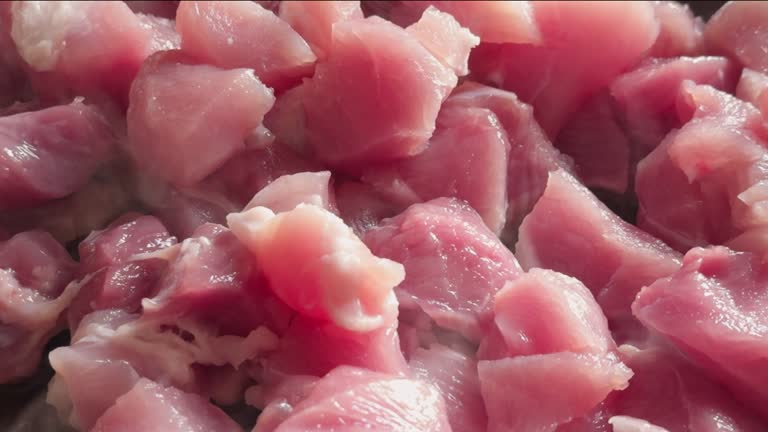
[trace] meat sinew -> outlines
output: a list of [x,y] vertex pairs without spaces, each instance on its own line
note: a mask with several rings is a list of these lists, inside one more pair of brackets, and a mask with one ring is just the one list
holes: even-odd
[[697,16],[712,2],[642,1],[36,1],[0,2],[0,405],[0,430],[18,432],[241,431],[264,432],[768,432],[768,27],[766,2],[729,2],[709,17]]

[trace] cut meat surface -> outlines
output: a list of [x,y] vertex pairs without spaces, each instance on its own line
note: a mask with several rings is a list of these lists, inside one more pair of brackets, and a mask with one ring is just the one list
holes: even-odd
[[339,22],[333,26],[332,42],[327,59],[318,63],[315,74],[308,84],[304,106],[306,117],[307,137],[317,156],[323,161],[336,167],[349,168],[355,164],[383,162],[414,155],[422,151],[433,132],[440,105],[457,83],[456,75],[437,60],[419,42],[400,27],[377,17]]
[[660,241],[620,219],[573,177],[559,171],[551,174],[544,194],[521,226],[520,238],[516,246],[516,254],[525,270],[535,267],[551,269],[579,279],[593,292],[608,319],[612,330],[617,332],[628,320],[632,321],[630,305],[642,287],[671,274],[680,267],[680,256]]
[[664,58],[695,55],[703,51],[703,37],[704,23],[702,19],[694,16],[688,4],[683,4],[673,1],[653,1],[655,15],[660,25],[659,35],[650,50],[648,57]]
[[481,320],[491,309],[494,294],[509,280],[516,278],[522,271],[512,253],[490,232],[473,210],[459,201],[444,198],[414,205],[395,218],[384,220],[381,225],[365,233],[364,240],[374,254],[402,263],[405,269],[405,280],[395,289],[403,309],[421,309],[441,326],[461,333],[470,340],[479,341]]
[[495,114],[488,109],[458,106],[446,106],[437,118],[437,128],[425,151],[414,157],[379,168],[370,169],[361,178],[394,202],[408,205],[443,197],[453,197],[467,202],[477,211],[491,230],[497,235],[505,225],[507,201],[506,193],[509,146],[505,133]]
[[682,268],[671,276],[659,280],[641,291],[632,307],[634,313],[645,325],[665,336],[694,361],[731,389],[736,397],[749,404],[764,417],[768,416],[765,408],[768,392],[758,384],[765,374],[766,351],[765,336],[768,327],[765,322],[767,298],[766,269],[761,257],[746,253],[733,252],[723,247],[711,247],[706,249],[694,248],[686,254]]
[[[197,64],[178,51],[166,51],[154,55],[145,62],[131,89],[130,104],[127,116],[129,147],[134,160],[143,171],[178,185],[191,185],[201,180],[219,168],[235,153],[245,148],[245,139],[261,122],[264,115],[274,104],[273,92],[266,87],[247,69],[224,70],[211,66]],[[168,128],[168,124],[175,124],[175,128]]]
[[300,81],[301,78],[311,75],[316,58],[309,46],[290,25],[255,2],[249,1],[232,1],[226,2],[204,1],[185,1],[180,3],[176,16],[177,28],[182,40],[182,50],[203,61],[212,65],[227,69],[245,68],[252,69],[262,82],[275,89],[285,89]]
[[765,55],[764,47],[768,38],[768,27],[764,24],[768,18],[768,5],[761,2],[747,2],[729,1],[707,23],[704,34],[706,42],[711,47],[739,60],[746,67],[764,73],[768,73],[768,59]]
[[[343,367],[334,370],[315,384],[314,388],[305,400],[296,405],[291,415],[276,428],[273,432],[284,432],[314,430],[353,431],[359,430],[382,431],[417,430],[427,432],[450,432],[451,428],[447,420],[445,404],[436,388],[427,383],[402,377],[382,374],[349,367]],[[258,423],[255,430],[260,430]]]
[[343,328],[353,331],[368,331],[383,327],[396,320],[398,302],[392,289],[404,279],[403,267],[395,262],[374,256],[366,246],[340,218],[329,211],[313,205],[301,204],[288,212],[276,214],[264,207],[254,207],[242,213],[230,214],[227,218],[229,227],[253,254],[276,295],[299,313],[318,319],[330,321]]
[[439,344],[435,344],[426,349],[420,348],[415,351],[409,362],[413,375],[425,381],[433,383],[438,388],[446,403],[446,411],[450,425],[453,431],[484,431],[487,427],[487,416],[483,399],[480,390],[477,368],[477,362],[473,357]]
[[242,428],[222,411],[198,395],[183,392],[171,387],[166,387],[143,378],[127,393],[119,398],[114,405],[105,412],[92,429],[93,432],[128,432],[138,430],[150,432],[214,431],[227,432],[241,432]]
[[[474,50],[470,59],[472,74],[477,80],[491,83],[501,88],[515,92],[520,99],[532,105],[537,119],[550,138],[555,138],[563,125],[590,97],[606,86],[618,75],[641,60],[658,36],[659,28],[652,4],[648,2],[621,3],[617,2],[534,2],[532,6],[534,18],[541,32],[541,43],[484,44]],[[603,41],[600,51],[594,49],[594,40]]]
[[742,74],[735,92],[736,96],[756,106],[762,112],[764,116],[768,113],[768,83],[768,75],[745,68],[742,72]]
[[452,15],[440,11],[433,7],[429,7],[424,12],[420,20],[405,29],[416,38],[439,60],[446,66],[452,69],[459,76],[464,76],[468,74],[468,60],[471,49],[480,44],[480,39],[469,31],[461,26]]
[[332,44],[332,29],[334,24],[353,19],[360,19],[364,17],[360,5],[360,1],[354,0],[342,0],[340,1],[291,1],[281,2],[279,9],[279,16],[304,38],[319,59],[325,58]]
[[38,205],[59,198],[63,198],[75,192],[85,185],[95,172],[115,154],[116,144],[110,125],[98,110],[79,101],[75,101],[70,104],[0,118],[0,207],[4,210]]
[[246,206],[244,210],[248,210],[255,207],[266,207],[276,213],[289,211],[301,204],[313,205],[334,212],[336,206],[330,190],[331,173],[327,171],[313,173],[309,172],[283,176],[278,178],[256,194]]
[[668,432],[668,430],[650,423],[644,420],[634,418],[625,416],[614,416],[609,421],[613,428],[613,432]]

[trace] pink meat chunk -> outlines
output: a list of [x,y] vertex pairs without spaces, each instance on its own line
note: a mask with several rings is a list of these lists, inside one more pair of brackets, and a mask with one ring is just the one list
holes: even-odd
[[612,427],[613,432],[669,432],[668,430],[650,423],[644,420],[626,416],[614,416],[608,421]]
[[402,309],[421,309],[442,327],[459,332],[470,340],[479,341],[481,334],[481,320],[490,312],[494,294],[508,281],[520,275],[521,270],[514,256],[482,222],[478,215],[469,207],[457,200],[443,198],[412,206],[395,218],[385,220],[377,227],[365,233],[364,240],[374,254],[402,263],[405,269],[405,280],[395,289]]
[[31,231],[16,235],[0,244],[0,383],[5,383],[30,374],[36,369],[44,346],[48,340],[59,328],[59,317],[69,304],[76,292],[76,287],[69,284],[76,272],[76,265],[61,245],[56,242],[49,234],[38,231]]
[[[647,2],[622,3],[612,2],[535,2],[532,6],[535,19],[541,32],[541,44],[484,44],[474,50],[470,59],[470,67],[474,78],[514,92],[524,101],[532,105],[537,119],[550,138],[555,138],[563,125],[589,98],[607,85],[617,76],[640,61],[657,38],[659,27],[652,4]],[[594,50],[594,40],[602,41],[600,50]]]
[[[680,256],[663,243],[617,217],[587,189],[571,176],[559,171],[551,174],[544,194],[522,224],[516,250],[516,254],[525,270],[535,267],[551,269],[579,279],[593,292],[608,319],[612,330],[619,331],[631,320],[630,305],[642,287],[673,273],[680,265]],[[623,339],[623,335],[616,334],[617,339]]]
[[241,213],[229,214],[228,224],[235,234],[250,250],[276,295],[299,313],[317,319],[326,320],[351,331],[369,331],[386,326],[395,320],[397,315],[397,300],[392,289],[404,279],[403,267],[398,263],[375,256],[340,218],[327,210],[310,204],[300,204],[292,210],[277,215],[265,207],[255,207]]
[[632,373],[614,356],[562,352],[556,353],[508,358],[491,361],[480,361],[478,365],[479,377],[489,419],[488,431],[531,430],[554,431],[557,427],[589,412],[611,392],[625,388]]
[[[765,225],[764,200],[765,167],[768,156],[764,143],[768,137],[760,112],[750,104],[707,86],[697,86],[687,82],[681,89],[681,102],[678,107],[682,119],[691,119],[680,129],[668,135],[659,147],[639,164],[636,180],[636,189],[640,205],[638,216],[639,226],[683,252],[691,247],[711,244],[721,244],[749,229]],[[657,188],[657,178],[665,178],[665,188]]]
[[768,392],[759,384],[765,375],[766,349],[765,342],[766,326],[765,321],[766,289],[766,272],[760,256],[732,251],[723,247],[711,247],[706,249],[694,248],[686,254],[682,268],[671,276],[657,281],[641,291],[632,307],[635,314],[645,325],[665,336],[676,346],[723,384],[729,387],[737,398],[752,405],[756,411],[764,416],[768,415],[765,403],[768,398]]
[[151,51],[154,52],[177,49],[181,48],[181,40],[180,35],[176,32],[175,23],[172,19],[164,18],[148,14],[137,14],[142,26],[150,32],[151,36]]
[[106,164],[115,152],[115,139],[108,123],[97,109],[77,101],[70,104],[0,118],[0,167],[0,180],[0,208],[7,209],[36,206],[55,199],[66,197],[83,187],[101,166]]
[[264,125],[275,137],[276,141],[280,142],[285,146],[291,149],[299,155],[303,156],[307,156],[311,155],[311,149],[308,143],[306,133],[306,118],[304,110],[304,101],[307,84],[301,84],[278,95],[274,106],[266,115],[264,119]]
[[[232,155],[245,148],[245,139],[261,122],[265,113],[272,107],[275,100],[271,90],[263,85],[248,68],[226,70],[211,66],[197,64],[178,51],[166,51],[154,55],[145,62],[131,88],[130,103],[127,116],[129,148],[135,162],[148,173],[178,185],[191,185],[201,180],[221,167]],[[170,123],[178,126],[169,128]]]
[[496,234],[500,233],[505,224],[507,203],[507,163],[510,147],[503,129],[495,114],[488,109],[459,106],[446,106],[437,118],[437,128],[425,151],[411,158],[369,170],[363,175],[362,180],[372,185],[392,201],[408,205],[443,197],[454,197],[467,202],[479,213],[489,228]]
[[768,59],[765,55],[764,47],[768,39],[768,28],[764,25],[768,17],[768,5],[758,2],[744,2],[732,1],[727,3],[708,21],[704,32],[705,40],[708,46],[738,60],[745,67],[764,73],[768,73]]
[[473,357],[439,344],[435,344],[426,349],[420,348],[415,351],[409,362],[413,375],[436,386],[440,391],[446,403],[446,411],[452,430],[457,431],[484,431],[487,427],[487,418],[484,402],[481,395],[477,369],[477,362]]
[[176,243],[176,239],[171,236],[159,220],[150,216],[131,217],[129,214],[125,221],[118,220],[105,230],[92,232],[79,246],[81,265],[78,273],[83,277],[80,288],[67,313],[70,329],[74,331],[83,317],[93,310],[119,309],[134,313],[139,311],[142,298],[153,296],[158,288],[157,284],[168,263],[165,259],[142,255],[168,248]]
[[306,41],[284,21],[255,2],[247,1],[216,2],[212,1],[185,1],[180,3],[176,16],[177,28],[182,40],[182,50],[203,61],[212,65],[227,69],[242,68],[252,69],[262,82],[275,89],[284,89],[298,82],[301,78],[311,75],[316,58]]
[[[626,364],[635,372],[628,388],[623,391],[612,393],[605,407],[615,416],[628,416],[646,421],[670,431],[713,431],[729,430],[746,432],[764,430],[765,426],[754,414],[737,402],[727,390],[710,379],[698,369],[690,364],[679,355],[666,348],[656,347],[640,350],[630,346],[623,346],[621,350]],[[615,431],[618,424],[613,418],[611,422]]]
[[268,371],[292,375],[323,376],[338,366],[347,365],[354,366],[384,373],[404,375],[407,371],[407,365],[400,349],[396,323],[367,332],[350,331],[333,324],[304,317],[300,315],[293,318],[286,332],[281,336],[278,347],[272,353],[268,354],[264,363]]
[[457,83],[456,75],[446,68],[415,39],[400,27],[377,17],[339,22],[333,26],[332,42],[327,59],[318,63],[314,77],[308,83],[304,105],[307,137],[317,156],[323,161],[334,166],[360,169],[359,164],[388,161],[414,155],[424,150],[427,141],[434,131],[440,105]]
[[447,67],[453,70],[457,76],[464,76],[469,73],[468,62],[470,51],[480,43],[480,39],[458,23],[454,17],[433,7],[429,7],[424,12],[420,20],[405,29],[417,39],[439,60]]
[[736,81],[736,69],[733,63],[722,57],[681,57],[673,59],[651,60],[634,70],[620,76],[610,85],[610,90],[596,96],[568,122],[561,132],[556,143],[558,149],[574,158],[580,179],[589,187],[598,187],[621,194],[625,193],[633,178],[637,162],[649,154],[672,129],[683,126],[677,114],[676,106],[678,91],[683,82],[687,80],[712,86],[725,91],[733,91]]
[[704,23],[702,19],[694,16],[688,4],[682,4],[675,1],[653,1],[655,15],[660,25],[659,35],[648,53],[648,57],[663,58],[696,55],[703,51],[703,37]]
[[552,145],[533,117],[533,112],[530,106],[520,101],[514,93],[472,83],[463,83],[445,103],[449,106],[484,108],[492,111],[505,131],[510,148],[507,170],[507,200],[506,225],[501,237],[507,242],[514,243],[518,228],[524,216],[529,212],[544,190],[549,172],[559,169],[570,171],[570,161],[562,156]]
[[279,9],[279,16],[293,28],[310,46],[318,59],[324,59],[332,46],[332,29],[334,24],[345,21],[364,18],[360,5],[360,0],[343,0],[341,1],[293,1],[281,2]]
[[208,430],[222,432],[239,432],[243,429],[222,411],[198,395],[183,392],[173,387],[167,387],[143,378],[127,393],[122,396],[98,419],[91,432],[126,432],[138,430],[149,432],[178,432],[194,430]]
[[308,172],[282,176],[278,178],[257,193],[246,206],[244,210],[248,210],[255,207],[266,207],[276,213],[291,211],[301,204],[310,204],[334,212],[336,206],[330,189],[331,173],[327,171],[314,173]]
[[756,106],[762,112],[765,117],[768,112],[768,84],[768,75],[745,68],[742,72],[742,74],[735,91],[736,96]]
[[[421,381],[348,367],[342,367],[336,369],[317,382],[308,397],[303,401],[296,405],[289,417],[275,428],[273,432],[284,432],[314,430],[352,431],[363,430],[377,431],[416,430],[427,432],[450,432],[451,428],[447,419],[445,403],[435,387]],[[255,430],[262,430],[258,423]]]
[[42,2],[14,2],[12,9],[12,22],[11,33],[19,53],[32,70],[38,74],[43,87],[38,89],[48,96],[65,98],[79,95],[100,96],[105,94],[115,98],[120,102],[126,102],[129,88],[142,62],[152,51],[152,32],[142,25],[141,21],[124,2],[74,1]]
[[352,228],[359,236],[380,223],[384,218],[393,217],[401,213],[408,206],[392,202],[389,198],[369,184],[355,181],[342,181],[335,184],[334,193],[340,215],[346,224]]

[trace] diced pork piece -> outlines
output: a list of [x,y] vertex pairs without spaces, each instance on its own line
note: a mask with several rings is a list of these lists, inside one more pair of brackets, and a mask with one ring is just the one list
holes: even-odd
[[222,411],[198,395],[183,392],[173,387],[166,387],[143,378],[128,392],[119,398],[112,407],[108,409],[93,427],[92,432],[127,432],[139,430],[150,432],[179,432],[197,430],[205,430],[221,432],[241,432],[242,428]]
[[292,86],[302,78],[311,75],[316,58],[306,41],[284,21],[255,2],[249,1],[185,1],[180,3],[176,16],[177,28],[182,40],[182,50],[207,63],[226,69],[243,68],[252,69],[263,83],[278,90]]
[[320,59],[325,58],[332,44],[332,29],[334,24],[348,20],[364,18],[360,5],[360,0],[344,0],[340,1],[289,1],[280,3],[279,16],[290,25],[310,45],[316,56]]
[[[264,122],[265,127],[275,136],[276,141],[287,147],[302,156],[308,156],[312,153],[306,138],[305,122],[304,101],[307,84],[301,84],[284,92],[277,97],[275,104],[271,110],[265,115]],[[313,4],[318,2],[308,2]]]
[[768,294],[766,281],[768,274],[761,256],[731,251],[723,247],[711,247],[707,249],[695,248],[686,254],[682,268],[669,277],[659,280],[641,291],[632,307],[634,313],[645,325],[665,336],[677,347],[722,383],[731,389],[737,398],[752,405],[757,412],[767,418],[768,390],[759,384],[765,379],[767,369],[763,366],[768,360],[766,342],[766,309]]
[[115,140],[110,127],[98,110],[79,101],[70,104],[0,118],[0,173],[0,207],[4,210],[38,205],[54,199],[66,197],[84,186],[95,172],[115,154]]
[[327,59],[318,63],[314,77],[307,83],[305,103],[307,138],[319,159],[334,166],[360,170],[360,164],[389,161],[413,155],[423,151],[435,128],[435,122],[441,104],[457,83],[456,75],[444,66],[414,38],[401,28],[378,17],[370,17],[365,19],[339,22],[333,26],[332,40]]
[[494,113],[506,132],[507,139],[511,145],[507,173],[507,192],[508,202],[506,224],[502,237],[506,242],[514,243],[517,233],[517,229],[523,218],[531,209],[544,190],[549,172],[559,169],[571,170],[570,161],[562,156],[552,145],[534,119],[531,107],[520,101],[513,93],[473,83],[465,83],[457,89],[451,97],[446,101],[446,105],[489,109]]
[[495,114],[488,109],[462,106],[446,106],[437,118],[437,128],[426,150],[416,156],[378,168],[371,168],[363,175],[362,180],[373,185],[393,201],[408,205],[444,197],[453,197],[467,202],[479,213],[490,230],[496,234],[500,233],[505,224],[507,205],[507,177],[509,146],[505,132]]
[[695,55],[700,53],[703,48],[703,37],[704,23],[702,19],[694,16],[688,4],[682,4],[675,1],[653,1],[655,15],[660,25],[659,35],[648,53],[648,57],[664,58]]
[[[735,400],[725,388],[715,383],[697,368],[691,365],[678,354],[671,351],[667,348],[653,347],[641,350],[626,345],[621,347],[622,357],[634,374],[627,389],[612,393],[604,408],[612,415],[627,416],[644,420],[668,431],[712,432],[726,430],[748,432],[764,430],[765,426],[759,418]],[[655,431],[655,429],[630,429],[629,424],[639,422],[617,422],[615,417],[608,421],[613,424],[616,431],[619,424],[626,423],[627,431]]]
[[174,19],[176,15],[176,11],[180,1],[164,0],[154,0],[150,1],[124,1],[134,13],[149,14],[168,19]]
[[426,203],[413,205],[397,217],[385,220],[377,227],[365,233],[364,240],[374,254],[402,263],[405,268],[405,280],[395,289],[402,309],[421,309],[442,327],[459,332],[470,340],[479,341],[482,317],[491,311],[494,295],[506,282],[519,276],[522,272],[514,256],[482,222],[477,213],[460,201],[443,198]]
[[245,139],[261,122],[265,113],[271,108],[274,102],[272,91],[263,85],[249,69],[224,70],[213,66],[195,64],[190,58],[178,51],[169,51],[155,54],[146,61],[132,86],[127,118],[129,149],[137,165],[146,172],[177,185],[191,185],[201,180],[221,167],[232,155],[245,148]]
[[487,427],[487,416],[480,389],[477,368],[477,362],[473,357],[439,344],[435,344],[426,349],[419,348],[415,351],[409,362],[413,375],[425,381],[433,383],[440,391],[446,403],[446,412],[453,431],[484,431]]
[[[534,18],[541,32],[541,44],[484,44],[474,50],[470,59],[470,69],[474,78],[514,92],[524,101],[532,105],[537,119],[550,138],[555,138],[563,125],[589,98],[607,85],[619,74],[640,61],[657,38],[659,27],[652,4],[648,2],[621,3],[617,2],[534,2],[532,6]],[[600,49],[595,51],[594,40],[602,41]]]
[[256,194],[246,206],[244,210],[248,210],[255,207],[266,207],[276,213],[291,211],[300,204],[310,204],[334,212],[336,206],[330,189],[331,173],[327,171],[314,173],[308,172],[282,176],[278,178]]
[[45,84],[44,92],[50,91],[61,97],[107,95],[116,98],[121,102],[126,102],[129,88],[143,60],[151,53],[152,35],[125,3],[118,1],[64,1],[58,2],[36,1],[13,2],[11,34],[21,56],[34,72],[41,73],[40,78]]
[[609,422],[611,424],[613,432],[669,432],[667,429],[654,425],[644,420],[625,416],[615,416],[610,419]]
[[368,331],[383,327],[397,319],[397,300],[392,289],[404,279],[403,267],[398,263],[375,256],[340,218],[327,210],[313,205],[301,204],[290,211],[276,215],[265,207],[255,207],[241,213],[230,214],[227,218],[229,226],[237,237],[248,247],[276,295],[299,313],[313,318],[330,321],[343,328],[353,331]]
[[768,227],[757,227],[746,231],[742,234],[736,237],[725,244],[729,248],[736,251],[749,252],[758,255],[764,256],[768,251]]
[[768,84],[768,75],[745,68],[742,72],[742,74],[735,92],[736,96],[756,106],[762,112],[765,117],[768,112]]
[[558,425],[566,423],[589,412],[611,392],[625,388],[632,373],[614,356],[563,352],[559,353],[515,357],[492,361],[481,361],[478,365],[479,377],[489,419],[488,431],[532,430],[545,431],[555,431]]
[[[437,389],[431,385],[421,381],[348,367],[339,367],[317,382],[307,398],[295,406],[289,417],[273,430],[277,432],[316,430],[352,431],[363,430],[375,431],[416,430],[427,432],[450,432],[451,428],[448,422],[445,404]],[[256,431],[263,431],[257,422]]]
[[271,382],[252,387],[246,391],[245,397],[248,404],[262,410],[259,414],[257,423],[252,432],[273,432],[279,424],[289,417],[295,406],[309,396],[319,378],[315,377],[299,375],[286,375],[278,376],[276,382]]
[[[761,113],[750,104],[707,86],[697,86],[686,82],[681,89],[683,101],[678,107],[682,119],[691,119],[680,129],[668,135],[660,146],[639,164],[636,180],[636,190],[640,205],[638,216],[639,226],[681,251],[697,246],[723,243],[751,228],[762,226],[766,223],[764,192],[768,154],[764,144],[767,137]],[[658,178],[664,178],[665,188],[658,188]]]
[[277,314],[281,305],[269,295],[255,271],[248,251],[239,241],[232,232],[220,225],[206,224],[198,228],[192,236],[181,243],[177,254],[170,264],[161,281],[157,295],[143,302],[143,319],[174,325],[175,318],[183,317],[213,330],[215,334],[225,334],[245,336],[269,321],[270,306]]
[[77,292],[77,286],[69,283],[75,275],[76,266],[63,247],[47,233],[36,231],[31,231],[16,235],[0,244],[0,384],[31,374],[37,367],[44,346],[48,340],[58,329],[59,318]]
[[167,19],[153,15],[137,14],[142,26],[150,32],[151,36],[151,52],[178,49],[181,47],[181,40],[180,35],[176,32],[175,23],[172,19]]
[[[622,220],[614,214],[587,189],[571,176],[561,171],[551,173],[545,193],[522,224],[516,249],[516,254],[525,270],[535,267],[551,269],[579,279],[593,292],[608,319],[612,330],[619,331],[631,318],[630,305],[642,287],[671,274],[680,267],[680,258],[678,254],[660,241]],[[616,334],[617,339],[624,339],[621,335]]]
[[267,371],[291,375],[323,376],[338,366],[348,365],[385,373],[403,375],[407,373],[407,365],[400,348],[396,323],[367,332],[350,331],[333,324],[298,315],[292,319],[287,330],[280,338],[278,347],[263,360]]
[[357,235],[361,235],[381,222],[384,218],[393,217],[401,213],[408,206],[403,203],[394,203],[371,185],[355,181],[343,181],[335,183],[335,199],[341,216],[345,223],[353,229]]
[[433,7],[429,7],[424,12],[420,20],[405,29],[416,38],[439,60],[446,66],[450,68],[459,76],[464,76],[469,73],[468,62],[470,51],[480,43],[480,39],[458,23],[454,17]]
[[[405,1],[377,2],[363,2],[370,7],[369,3],[375,4],[371,7],[385,17],[404,27],[414,24],[430,6],[453,16],[458,22],[480,38],[482,42],[497,43],[529,43],[536,44],[541,42],[541,36],[530,2],[526,1],[478,1],[466,2],[444,1]],[[390,3],[390,5],[381,5],[381,3]]]
[[713,49],[736,59],[745,67],[764,73],[768,73],[768,59],[765,55],[764,47],[768,38],[768,29],[764,24],[768,16],[768,5],[761,2],[748,2],[730,1],[720,8],[714,16],[707,23],[704,34],[707,45]]

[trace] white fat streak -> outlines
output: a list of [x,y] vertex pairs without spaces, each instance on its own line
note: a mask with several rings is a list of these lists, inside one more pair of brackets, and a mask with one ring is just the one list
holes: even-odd
[[54,69],[62,51],[66,45],[66,38],[75,26],[87,23],[86,11],[88,2],[60,1],[15,1],[12,7],[12,24],[11,35],[22,58],[35,69],[39,71],[48,71]]

